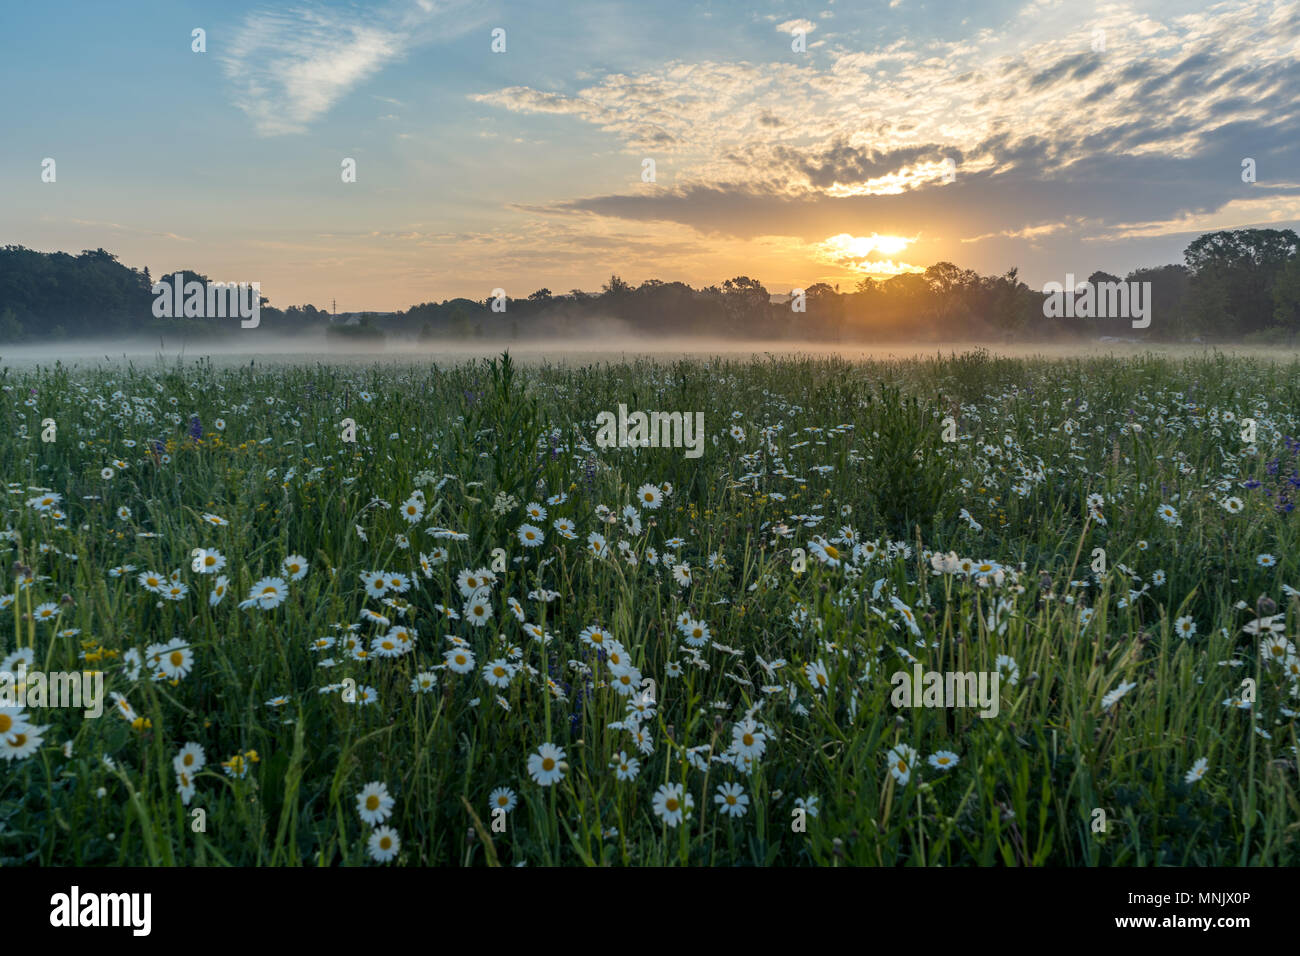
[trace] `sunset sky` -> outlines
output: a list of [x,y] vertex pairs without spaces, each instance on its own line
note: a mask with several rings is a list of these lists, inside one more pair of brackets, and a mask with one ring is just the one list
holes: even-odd
[[[613,271],[634,284],[651,277],[707,285],[744,273],[779,293],[820,280],[844,286],[945,260],[989,274],[1017,266],[1029,284],[1175,261],[1197,233],[1246,226],[1298,227],[1300,204],[1300,3],[882,1],[878,2],[435,2],[55,2],[0,6],[0,242],[73,252],[101,246],[156,276],[186,266],[222,281],[259,281],[273,304],[385,310],[462,295],[482,300],[497,286],[520,298],[540,287],[595,290]],[[191,52],[193,28],[206,29],[207,53]],[[341,182],[343,158],[356,159],[357,182]],[[57,182],[41,182],[43,158],[57,161]],[[1242,182],[1244,157],[1255,159],[1258,182]],[[491,52],[495,27],[506,30],[506,53]],[[655,161],[656,183],[641,181],[645,158]],[[797,30],[806,32],[806,53],[790,48]]]

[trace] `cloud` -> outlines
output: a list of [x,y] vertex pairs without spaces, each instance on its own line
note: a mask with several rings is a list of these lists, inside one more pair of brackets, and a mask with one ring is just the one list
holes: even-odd
[[809,33],[816,29],[816,25],[810,21],[805,19],[793,19],[782,22],[776,26],[776,31],[792,35],[801,31],[805,34]]
[[[1286,185],[1300,138],[1300,14],[1295,3],[1230,0],[1193,13],[1156,16],[1123,3],[1107,3],[1082,26],[1072,5],[1032,2],[1003,25],[951,41],[903,35],[871,50],[829,48],[812,61],[790,62],[668,62],[631,75],[605,75],[563,94],[517,86],[478,98],[516,111],[561,114],[609,133],[625,150],[643,155],[674,154],[674,183],[630,194],[578,196],[531,208],[553,214],[593,214],[640,222],[679,222],[709,236],[752,240],[763,235],[795,236],[811,244],[840,233],[921,234],[955,252],[963,240],[982,257],[1031,244],[1077,245],[1084,237],[1123,233],[1140,240],[1169,236],[1189,222],[1229,222],[1234,214],[1259,219],[1271,197],[1284,217],[1294,214]],[[1264,170],[1244,206],[1241,157],[1252,156]],[[1106,29],[1106,50],[1092,50],[1092,29]],[[943,172],[946,158],[955,162],[955,182]],[[784,32],[804,24],[792,19],[777,26]]]
[[231,39],[230,52],[221,59],[223,71],[233,90],[234,104],[251,118],[258,135],[269,136],[303,132],[350,91],[431,37],[430,28],[441,15],[462,4],[419,0],[418,8],[390,6],[366,9],[363,21],[354,10],[336,10],[322,5],[304,6],[285,12],[254,12],[247,15]]

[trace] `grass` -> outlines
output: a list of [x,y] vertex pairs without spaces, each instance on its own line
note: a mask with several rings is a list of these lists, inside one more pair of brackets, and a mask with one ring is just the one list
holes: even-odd
[[[509,359],[450,366],[219,368],[209,365],[4,368],[0,419],[9,574],[0,657],[45,671],[104,670],[107,689],[130,703],[89,720],[76,709],[27,707],[21,718],[41,743],[28,755],[0,746],[0,864],[374,865],[356,795],[371,780],[387,785],[399,865],[1287,865],[1299,861],[1294,640],[1298,609],[1284,586],[1300,584],[1294,514],[1300,366],[1241,357],[1026,360],[972,354],[872,364],[792,358],[516,367]],[[706,450],[595,448],[595,414],[622,404],[633,410],[704,411]],[[915,658],[928,670],[1000,673],[999,710],[894,707],[890,677]],[[474,627],[458,575],[493,568],[487,625]],[[364,649],[396,625],[416,635],[404,655],[355,659],[342,642],[352,634]],[[528,758],[548,741],[566,751],[556,784],[530,780]],[[684,822],[671,824],[653,810],[657,791],[675,783],[695,802]],[[182,675],[130,664],[172,642],[193,654]],[[187,741],[207,755],[184,802],[173,760]],[[255,582],[280,576],[288,593],[276,608],[239,607]],[[211,603],[218,575],[194,572],[195,548],[220,552],[230,593]],[[618,679],[650,693],[652,714],[629,728]],[[140,585],[141,571],[175,574],[189,591],[173,601]],[[578,636],[593,624],[622,644],[621,668]],[[404,574],[409,589],[368,597],[363,572]],[[758,760],[731,759],[733,738],[747,729],[766,738]],[[749,801],[744,816],[726,817],[714,795],[735,782]],[[951,551],[995,571],[945,573],[929,559]],[[1276,613],[1286,630],[1269,644],[1242,628]],[[452,637],[474,654],[468,674],[445,666]],[[621,752],[640,761],[636,779],[620,780],[609,764]],[[678,616],[707,624],[710,639],[692,649]],[[670,488],[658,509],[635,504],[644,484]],[[488,797],[501,786],[518,796],[510,812],[493,814]],[[527,522],[545,535],[541,547],[524,548],[517,532]],[[482,670],[503,660],[509,686],[490,687]],[[281,562],[302,556],[308,571],[292,581]],[[413,524],[401,512],[418,489],[422,514]],[[944,771],[926,759],[944,750],[959,758]],[[593,554],[589,534],[603,534],[609,554]],[[356,442],[342,441],[344,418],[356,422]],[[52,603],[53,623],[33,619]]]

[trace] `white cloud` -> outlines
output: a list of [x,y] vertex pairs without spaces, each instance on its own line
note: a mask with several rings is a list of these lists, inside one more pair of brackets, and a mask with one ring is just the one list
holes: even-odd
[[462,2],[439,3],[434,0],[419,0],[417,10],[408,6],[366,9],[365,20],[358,20],[354,11],[335,10],[322,6],[303,7],[284,12],[256,12],[248,14],[231,40],[229,53],[221,59],[223,70],[234,91],[234,104],[250,116],[259,135],[267,136],[300,132],[360,84],[431,36],[429,28],[437,15]]
[[776,31],[792,35],[800,31],[806,34],[811,32],[816,29],[816,25],[810,21],[805,19],[793,19],[782,22],[776,26]]

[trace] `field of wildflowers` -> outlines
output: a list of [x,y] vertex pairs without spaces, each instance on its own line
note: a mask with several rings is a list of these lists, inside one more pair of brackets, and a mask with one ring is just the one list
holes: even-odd
[[[0,416],[5,561],[0,658],[12,692],[46,672],[103,671],[104,716],[13,698],[0,705],[0,864],[417,865],[1181,865],[1296,864],[1300,817],[1297,789],[1297,517],[1300,365],[1224,357],[1014,361],[976,352],[924,360],[860,363],[810,357],[521,367],[508,359],[435,366],[220,368],[209,363],[3,370]],[[597,448],[595,414],[619,407],[702,411],[706,446],[697,460],[673,448]],[[890,676],[914,667],[998,674],[999,710],[895,707]]]

